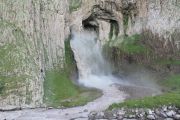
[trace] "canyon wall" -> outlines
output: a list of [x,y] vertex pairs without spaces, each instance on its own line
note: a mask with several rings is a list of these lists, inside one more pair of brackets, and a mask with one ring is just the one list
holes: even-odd
[[180,23],[180,0],[81,0],[51,0],[53,1],[45,0],[18,0],[14,1],[10,0],[0,0],[0,97],[0,108],[9,105],[27,107],[38,107],[43,105],[43,83],[45,76],[45,71],[57,68],[63,68],[65,51],[64,48],[64,42],[69,36],[71,31],[81,32],[84,29],[93,29],[97,31],[99,35],[99,39],[103,46],[109,39],[113,39],[118,36],[126,35],[130,36],[134,34],[138,34],[145,30],[149,30],[153,33],[165,38],[163,42],[165,47],[169,40],[176,48],[180,47],[179,33]]
[[[178,0],[123,0],[94,0],[90,1],[86,0],[82,0],[82,7],[80,8],[72,14],[71,15],[73,21],[71,25],[74,25],[81,29],[83,25],[82,26],[82,21],[89,20],[89,24],[93,24],[98,27],[100,40],[106,40],[110,38],[106,34],[110,32],[110,26],[112,22],[113,21],[117,22],[118,28],[118,36],[124,35],[125,34],[130,36],[131,35],[139,33],[146,29],[151,31],[155,34],[158,34],[163,37],[167,40],[171,39],[171,35],[175,33],[179,33],[180,20],[180,1]],[[177,34],[175,39],[177,47],[179,47],[179,42]],[[166,44],[167,42],[168,41],[164,42]]]
[[45,70],[54,68],[59,67],[63,67],[64,55],[64,41],[68,34],[68,25],[66,25],[66,17],[68,9],[68,2],[65,0],[55,0],[51,1],[47,0],[19,0],[15,1],[9,0],[0,0],[0,51],[1,55],[0,62],[0,86],[2,86],[2,91],[0,103],[0,107],[3,107],[9,105],[25,107],[37,107],[43,105],[43,83],[45,75]]

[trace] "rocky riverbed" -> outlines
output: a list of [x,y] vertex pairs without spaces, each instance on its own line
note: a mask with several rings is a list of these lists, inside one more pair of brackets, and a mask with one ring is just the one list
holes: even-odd
[[89,115],[89,120],[100,120],[98,119],[105,120],[180,120],[180,108],[178,108],[174,106],[162,106],[162,107],[150,109],[141,108],[137,108],[131,109],[125,108],[115,109],[111,111],[97,112],[91,112]]

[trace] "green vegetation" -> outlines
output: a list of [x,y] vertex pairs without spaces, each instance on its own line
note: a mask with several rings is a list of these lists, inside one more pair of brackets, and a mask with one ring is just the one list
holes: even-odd
[[19,28],[14,24],[6,21],[0,20],[0,30],[1,28],[0,34],[2,38],[7,39],[3,45],[1,45],[0,50],[0,92],[1,96],[5,97],[6,96],[9,94],[13,93],[17,94],[18,93],[14,91],[18,90],[16,89],[22,87],[23,83],[25,83],[27,78],[31,77],[30,76],[25,74],[23,70],[25,68],[26,68],[25,64],[28,60],[28,59],[24,57],[27,51],[25,45],[26,47],[24,35],[20,28]]
[[69,0],[70,4],[69,2],[69,8],[70,12],[76,11],[77,9],[81,7],[82,1],[80,0]]
[[179,74],[177,75],[171,75],[169,76],[164,80],[160,82],[160,85],[165,87],[165,90],[170,91],[180,91],[180,75]]
[[63,72],[55,70],[56,71],[50,71],[46,72],[46,78],[44,84],[45,95],[44,98],[45,102],[48,106],[55,107],[61,106],[65,107],[69,107],[83,105],[92,100],[93,100],[101,95],[99,91],[98,93],[97,90],[92,90],[80,88],[77,86],[75,86],[69,78],[69,76],[64,70]]
[[65,41],[65,71],[69,74],[70,74],[74,71],[76,71],[76,63],[74,59],[73,51],[71,49],[70,42],[70,38],[66,40]]
[[124,31],[125,35],[128,27],[129,16],[124,14],[123,17],[123,21]]
[[138,34],[134,34],[136,35],[128,36],[122,36],[118,37],[115,39],[110,41],[106,46],[107,48],[107,46],[111,48],[111,47],[115,47],[119,49],[119,51],[120,51],[127,54],[137,54],[144,53],[150,51],[146,48],[144,47],[146,46],[141,45],[140,40],[141,40],[141,36]]
[[123,24],[125,28],[126,29],[127,29],[129,18],[129,16],[128,15],[124,15],[123,18]]
[[180,60],[170,59],[163,58],[165,59],[161,59],[155,60],[155,63],[161,65],[180,65]]
[[2,94],[5,87],[5,84],[4,80],[0,80],[0,94]]
[[[180,65],[179,54],[177,50],[173,52],[169,50],[166,50],[166,48],[163,48],[162,43],[158,37],[156,36],[152,37],[153,35],[151,32],[150,35],[143,33],[140,34],[142,35],[137,34],[130,36],[122,36],[118,37],[114,40],[110,39],[110,42],[104,46],[105,52],[106,53],[110,54],[111,55],[107,55],[112,62],[115,67],[115,69],[118,69],[118,65],[120,65],[121,61],[125,60],[128,61],[128,60],[132,61],[137,64],[142,63],[142,65],[152,69],[155,70],[161,71],[162,68],[163,69],[167,69],[168,72],[169,71],[171,71],[169,76],[162,80],[157,81],[159,84],[163,89],[164,94],[157,96],[151,97],[147,97],[140,99],[128,100],[122,103],[110,105],[109,109],[124,107],[133,108],[148,108],[157,107],[163,105],[170,105],[168,104],[175,105],[179,107],[180,107],[180,75],[178,74],[172,74],[174,73],[178,73],[179,70],[176,67]],[[124,26],[128,26],[128,17],[127,19],[125,15],[124,20]],[[162,71],[162,72],[167,71],[163,70]],[[175,65],[175,69],[173,68]],[[113,33],[112,31],[111,34]],[[159,43],[157,42],[160,41]],[[158,47],[159,44],[159,49]],[[163,76],[164,78],[164,73]]]
[[143,53],[147,50],[144,46],[139,43],[140,39],[140,35],[138,34],[134,34],[136,35],[133,35],[129,37],[124,37],[124,39],[120,46],[118,47],[124,52],[130,54],[134,54]]
[[66,99],[70,96],[78,95],[78,93],[77,89],[70,80],[68,75],[64,72],[61,73],[60,71],[50,71],[46,72],[46,77],[44,85],[45,94],[46,96],[44,97],[47,97],[47,101],[50,103],[52,102],[54,104],[60,104],[60,100]]
[[175,106],[180,107],[180,92],[174,92],[172,93],[167,93],[159,96],[151,97],[147,97],[142,99],[134,100],[127,100],[126,102],[118,104],[114,104],[109,107],[109,109],[119,108],[123,107],[132,108],[149,108],[158,107],[164,105],[177,105]]
[[46,71],[46,77],[44,83],[44,101],[48,106],[55,107],[63,106],[64,107],[69,107],[83,105],[92,100],[102,95],[96,90],[86,89],[76,86],[70,78],[71,74],[76,71],[76,65],[74,60],[73,53],[70,46],[70,39],[69,39],[65,41],[65,61],[64,68],[62,69],[58,69],[54,70]]
[[128,27],[129,18],[129,14],[125,13],[123,15],[123,23],[124,31],[125,35],[126,35]]
[[164,87],[166,91],[170,91],[167,93],[165,93],[161,95],[153,97],[147,97],[140,99],[132,100],[128,100],[122,103],[110,105],[109,109],[125,107],[132,108],[149,108],[158,107],[164,105],[177,105],[175,106],[180,107],[180,79],[180,75],[169,75],[165,80],[161,80],[160,85]]

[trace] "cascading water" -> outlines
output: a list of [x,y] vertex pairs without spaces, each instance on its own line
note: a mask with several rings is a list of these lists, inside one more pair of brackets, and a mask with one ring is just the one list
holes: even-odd
[[85,31],[84,32],[78,33],[73,34],[73,37],[71,41],[71,47],[74,53],[75,58],[79,72],[79,83],[82,84],[87,87],[93,87],[97,88],[102,89],[118,81],[114,78],[111,74],[112,73],[111,70],[110,66],[107,61],[106,62],[102,55],[102,51],[100,46],[97,40],[97,34],[96,36],[95,32]]

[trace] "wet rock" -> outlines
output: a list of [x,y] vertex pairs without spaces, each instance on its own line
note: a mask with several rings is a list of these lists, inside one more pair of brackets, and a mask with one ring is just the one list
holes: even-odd
[[147,115],[151,115],[155,112],[149,109],[146,110]]
[[163,112],[160,112],[159,116],[165,118],[168,116]]
[[119,116],[118,115],[117,120],[123,120],[123,116]]
[[126,112],[123,110],[119,110],[118,112],[117,110],[117,115],[121,116],[125,115]]
[[87,108],[86,110],[85,108],[84,112],[88,112]]
[[100,120],[109,120],[107,119],[97,119]]
[[49,107],[46,109],[53,109],[53,107]]
[[136,115],[130,115],[127,117],[131,119],[136,117]]
[[159,109],[156,109],[155,112],[155,114],[160,115],[161,113]]
[[115,118],[113,113],[108,111],[104,113],[104,118],[109,119],[114,119]]
[[89,120],[94,120],[97,114],[97,112],[93,112],[95,111],[91,112],[88,116]]
[[174,119],[176,120],[180,120],[180,114],[176,114],[175,116],[174,114]]
[[119,116],[117,114],[113,114],[113,117],[116,118]]
[[142,114],[144,113],[139,113],[141,114],[137,115],[139,118],[143,118],[145,114],[146,113]]
[[163,106],[162,109],[165,113],[168,109],[167,108],[167,107],[168,106]]
[[151,120],[155,120],[156,119],[154,115],[150,114],[152,115],[148,115],[147,118],[147,119]]
[[122,120],[136,120],[138,119],[133,119],[125,118]]
[[171,118],[165,118],[167,119],[163,119],[166,120],[174,120]]
[[179,115],[180,114],[180,110],[178,110]]
[[171,110],[174,108],[172,106],[168,106],[168,109]]
[[104,117],[104,112],[100,112],[96,114],[96,119],[103,119]]
[[176,112],[172,110],[167,112],[166,111],[166,115],[169,117],[173,117],[176,113]]

